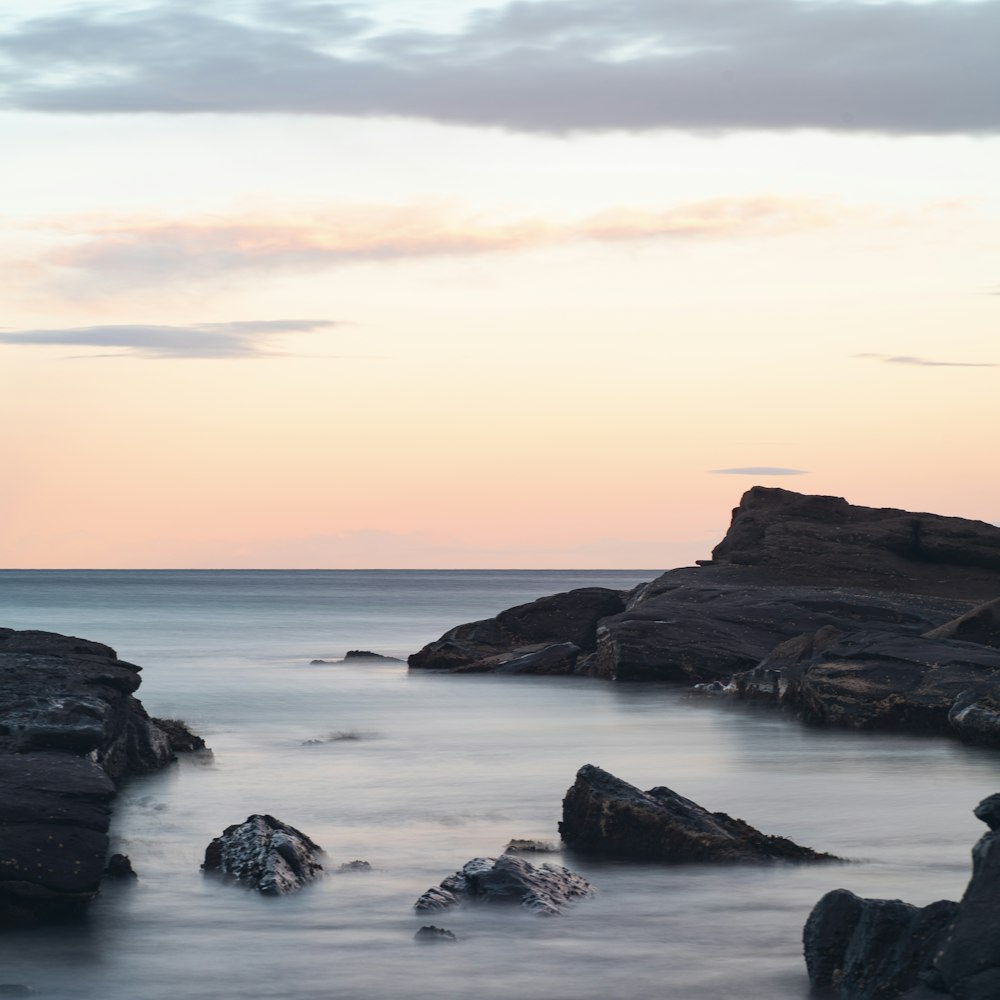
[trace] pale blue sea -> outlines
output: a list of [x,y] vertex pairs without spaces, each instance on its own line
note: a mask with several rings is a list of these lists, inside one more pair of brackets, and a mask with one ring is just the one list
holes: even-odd
[[[803,1000],[808,994],[800,943],[802,925],[813,903],[831,887],[922,903],[961,894],[968,876],[970,847],[984,829],[970,809],[999,785],[996,753],[938,739],[808,729],[782,714],[657,685],[617,685],[583,679],[410,674],[402,664],[309,664],[312,658],[337,659],[354,647],[404,657],[446,629],[548,593],[586,585],[628,587],[652,576],[646,572],[0,571],[0,626],[55,630],[105,642],[144,668],[140,697],[152,714],[182,718],[207,738],[215,753],[127,783],[116,802],[112,847],[130,855],[140,878],[132,885],[108,885],[84,924],[47,930],[16,930],[0,936],[0,984],[24,984],[38,997],[72,1000],[306,1000],[399,998],[457,1000],[647,1000]],[[415,897],[472,857],[494,854],[513,836],[555,840],[562,798],[580,764],[595,762],[643,788],[665,784],[711,808],[856,862],[841,866],[648,866],[597,862],[565,853],[554,858],[586,876],[597,892],[561,918],[545,920],[513,908],[472,908],[436,918],[461,938],[455,946],[421,947],[412,940],[423,920],[411,911]],[[328,851],[328,876],[296,896],[272,901],[202,877],[198,867],[210,839],[252,812],[269,812],[303,830]],[[337,865],[357,858],[371,862],[371,873],[336,874]]]

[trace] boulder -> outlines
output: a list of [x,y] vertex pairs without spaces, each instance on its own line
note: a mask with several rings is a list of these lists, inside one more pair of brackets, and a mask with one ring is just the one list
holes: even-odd
[[816,991],[831,991],[835,996],[855,1000],[889,1000],[900,997],[924,983],[932,974],[933,958],[958,908],[954,902],[942,900],[921,908],[899,901],[860,898],[844,888],[826,894],[811,912],[803,932],[804,955],[811,986]]
[[811,986],[846,1000],[893,1000],[898,997],[941,996],[962,1000],[995,1000],[1000,994],[1000,909],[995,905],[1000,892],[1000,793],[985,798],[975,809],[975,813],[990,829],[973,848],[973,874],[960,903],[942,900],[920,909],[897,900],[864,900],[841,888],[824,896],[812,911],[804,928],[804,953]]
[[458,939],[454,933],[449,930],[432,925],[426,925],[419,928],[414,935],[414,940],[421,944],[456,943]]
[[925,637],[931,639],[953,639],[965,641],[1000,649],[1000,597],[975,607],[959,617],[928,632]]
[[217,872],[265,895],[285,895],[299,890],[308,882],[320,876],[324,868],[318,860],[323,850],[300,831],[279,821],[270,815],[254,814],[242,823],[228,827],[207,846],[202,869],[208,872]]
[[555,853],[559,850],[556,845],[550,842],[531,839],[518,839],[516,838],[509,841],[504,849],[504,854],[525,854],[548,853]]
[[831,861],[836,859],[781,837],[765,835],[745,822],[722,813],[712,813],[668,788],[660,786],[644,792],[598,767],[588,764],[581,768],[563,801],[563,817],[558,829],[567,846],[578,852],[628,860],[670,863],[697,862],[724,862],[792,860],[797,861]]
[[498,858],[476,858],[466,863],[463,868],[423,894],[414,905],[417,912],[431,912],[446,909],[465,901],[515,903],[539,915],[552,916],[561,914],[570,902],[591,894],[592,888],[582,877],[560,866],[549,864],[535,866],[517,856],[505,855]]
[[570,671],[580,651],[589,652],[595,648],[597,624],[600,620],[624,610],[626,596],[620,591],[591,587],[557,594],[511,608],[492,618],[457,626],[409,657],[410,669],[430,669],[450,671],[483,672],[506,668],[506,672],[563,673]]
[[129,856],[118,853],[109,856],[105,870],[105,876],[117,879],[134,879],[138,877],[132,865]]

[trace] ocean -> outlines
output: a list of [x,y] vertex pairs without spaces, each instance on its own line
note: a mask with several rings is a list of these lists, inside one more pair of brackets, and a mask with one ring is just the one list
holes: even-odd
[[[0,984],[23,984],[39,997],[72,1000],[379,1000],[390,997],[444,1000],[641,1000],[804,1000],[809,994],[801,951],[801,928],[813,904],[832,887],[920,904],[961,895],[969,875],[971,846],[986,829],[970,813],[980,799],[998,790],[996,753],[937,738],[811,729],[772,709],[654,684],[618,685],[584,678],[410,674],[403,663],[337,662],[349,648],[404,657],[452,626],[546,594],[586,585],[627,588],[655,574],[623,571],[0,571],[0,626],[58,631],[104,642],[144,669],[139,696],[151,714],[182,719],[209,741],[213,755],[186,757],[164,772],[130,780],[116,799],[111,849],[130,855],[139,879],[107,885],[83,923],[54,928],[13,930],[0,935]],[[596,891],[559,918],[542,919],[518,908],[474,907],[427,917],[412,912],[415,898],[473,857],[495,855],[514,837],[556,841],[562,797],[584,763],[594,763],[643,788],[664,784],[710,809],[725,811],[764,830],[849,859],[844,865],[654,865],[602,862],[565,852],[548,858],[584,875]],[[327,877],[294,896],[271,900],[203,876],[199,868],[208,841],[255,811],[269,813],[305,832],[327,851]],[[425,922],[449,928],[460,938],[455,945],[419,946],[412,935]],[[338,865],[357,859],[369,861],[372,871],[337,873]]]

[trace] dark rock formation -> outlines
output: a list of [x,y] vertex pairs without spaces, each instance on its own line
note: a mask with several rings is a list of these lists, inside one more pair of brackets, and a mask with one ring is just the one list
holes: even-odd
[[582,877],[560,866],[549,864],[534,866],[517,856],[505,855],[498,858],[476,858],[466,863],[461,870],[427,891],[415,903],[416,912],[428,912],[446,909],[464,901],[516,903],[540,915],[551,916],[561,914],[568,903],[592,893],[591,887]]
[[814,990],[832,991],[838,997],[860,1000],[887,1000],[904,995],[924,982],[932,972],[933,957],[959,907],[953,902],[944,900],[919,908],[897,900],[863,899],[844,889],[837,889],[824,896],[810,914],[803,933],[804,953],[811,985]]
[[953,639],[965,641],[1000,649],[1000,598],[976,607],[954,620],[926,633],[925,637],[929,639]]
[[0,755],[0,924],[18,926],[43,920],[62,919],[80,914],[99,889],[107,854],[110,805],[115,789],[107,773],[92,760],[67,753],[32,752]]
[[986,681],[963,691],[956,698],[948,714],[948,722],[954,734],[963,741],[975,744],[993,746],[1000,745],[1000,677],[992,677]]
[[132,879],[137,878],[137,874],[134,870],[129,856],[118,853],[109,856],[105,870],[105,875],[111,878],[128,878]]
[[594,650],[597,625],[601,619],[622,611],[625,605],[623,592],[602,588],[582,588],[541,599],[506,610],[494,618],[458,626],[409,657],[410,669],[428,669],[473,672],[503,668],[508,672],[570,672],[580,652]]
[[663,786],[644,792],[596,766],[587,764],[580,769],[563,802],[563,818],[558,828],[565,843],[575,851],[628,860],[672,863],[718,861],[724,862],[789,860],[800,861],[830,861],[835,859],[781,837],[765,835],[745,822],[722,813],[712,813]]
[[385,663],[399,663],[406,662],[395,657],[379,654],[365,650],[350,650],[345,653],[343,660],[314,659],[310,661],[311,665],[333,664],[351,661],[377,661]]
[[5,696],[0,712],[0,923],[21,924],[78,915],[99,890],[108,848],[107,832],[115,784],[127,776],[161,768],[173,759],[172,737],[148,715],[133,694],[140,684],[139,667],[119,660],[114,650],[104,644],[47,632],[0,629],[0,684]]
[[996,1000],[1000,995],[1000,909],[996,906],[1000,892],[1000,793],[981,801],[974,813],[991,828],[973,848],[973,872],[961,902],[940,901],[920,909],[898,901],[860,899],[843,888],[823,896],[810,915],[804,930],[805,959],[812,987],[849,1000],[893,1000],[898,997],[924,996],[924,986],[955,1000]]
[[749,578],[767,584],[775,582],[882,589],[904,593],[937,595],[971,601],[994,599],[1000,592],[1000,528],[984,522],[888,508],[872,508],[853,505],[838,497],[804,495],[785,490],[757,486],[749,490],[733,513],[731,525],[723,541],[713,550],[713,564],[747,568]]
[[301,832],[269,815],[254,814],[241,824],[230,826],[206,848],[203,871],[218,872],[266,895],[285,895],[296,891],[321,874],[323,869],[318,859],[323,850]]
[[194,753],[208,750],[205,740],[191,731],[185,723],[179,720],[169,720],[153,717],[152,721],[157,728],[166,735],[171,752],[175,754],[182,753]]
[[454,933],[444,928],[440,928],[434,925],[426,925],[419,928],[413,937],[418,943],[423,944],[456,943],[458,939]]
[[353,860],[353,861],[340,864],[337,869],[337,873],[369,872],[373,870],[371,864],[364,860]]

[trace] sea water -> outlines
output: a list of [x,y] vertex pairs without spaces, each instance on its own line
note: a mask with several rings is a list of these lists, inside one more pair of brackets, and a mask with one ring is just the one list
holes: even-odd
[[[166,771],[128,781],[115,802],[111,849],[130,855],[139,878],[107,884],[84,922],[59,928],[13,930],[0,935],[0,983],[24,984],[38,996],[74,1000],[186,1000],[443,998],[447,1000],[703,998],[707,1000],[803,1000],[809,993],[801,953],[801,929],[812,905],[832,887],[922,904],[960,896],[969,875],[969,848],[985,829],[970,813],[979,799],[998,790],[996,754],[943,739],[805,728],[779,711],[653,684],[624,685],[579,678],[408,673],[404,663],[336,662],[352,647],[403,658],[450,627],[546,594],[589,584],[625,588],[653,575],[641,572],[11,572],[0,572],[0,626],[60,631],[104,642],[144,668],[140,696],[151,714],[184,719],[207,739],[214,754],[187,756]],[[413,913],[415,898],[473,857],[495,855],[515,836],[556,842],[561,799],[582,764],[595,763],[642,788],[661,785],[772,832],[850,860],[841,865],[655,865],[603,862],[564,851],[546,858],[583,874],[596,890],[559,918],[541,918],[515,907],[469,907],[428,917]],[[299,828],[325,848],[327,876],[294,896],[271,900],[204,876],[198,868],[209,840],[254,812],[267,812]],[[454,931],[458,944],[419,945],[413,932],[430,921]],[[372,871],[337,873],[340,863],[368,860]]]

